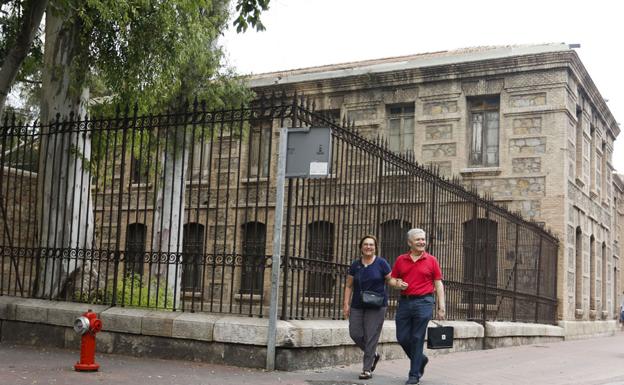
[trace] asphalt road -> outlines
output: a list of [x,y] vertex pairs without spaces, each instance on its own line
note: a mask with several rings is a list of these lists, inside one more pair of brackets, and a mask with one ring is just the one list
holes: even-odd
[[[0,344],[0,385],[47,384],[63,385],[94,384],[206,385],[229,384],[261,385],[276,384],[309,385],[348,385],[355,384],[398,385],[404,383],[408,369],[408,360],[381,361],[372,380],[363,381],[356,379],[361,365],[355,365],[294,372],[272,372],[191,362],[98,354],[96,360],[101,366],[100,371],[93,373],[78,373],[73,370],[73,365],[78,358],[78,352],[72,351]],[[504,385],[508,384],[529,385],[569,385],[574,384],[605,385],[624,385],[624,333],[619,333],[615,336],[592,339],[440,355],[432,358],[421,381],[422,385]]]

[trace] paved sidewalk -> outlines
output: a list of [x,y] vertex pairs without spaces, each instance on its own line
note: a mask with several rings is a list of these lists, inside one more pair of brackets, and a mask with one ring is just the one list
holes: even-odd
[[[201,385],[234,384],[257,385],[281,384],[304,385],[345,385],[358,384],[399,385],[404,383],[408,367],[408,360],[381,361],[373,379],[368,381],[356,380],[360,365],[294,372],[270,372],[207,364],[99,354],[95,360],[102,366],[98,373],[78,373],[73,371],[73,365],[79,356],[76,351],[46,349],[0,344],[0,385],[45,384],[65,385],[74,384],[100,384]],[[547,344],[448,354],[432,358],[421,383],[425,385],[540,385],[571,385],[575,384],[604,385],[624,385],[624,332],[611,337]]]

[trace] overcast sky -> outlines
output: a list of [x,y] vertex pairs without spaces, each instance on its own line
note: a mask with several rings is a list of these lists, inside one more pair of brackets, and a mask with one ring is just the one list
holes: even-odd
[[[268,30],[261,32],[250,31],[237,35],[232,27],[221,40],[228,53],[230,64],[242,74],[258,73],[361,60],[488,45],[533,44],[559,42],[582,44],[576,51],[618,122],[624,122],[624,50],[622,46],[624,6],[616,6],[619,2],[612,0],[539,0],[508,1],[464,0],[439,1],[408,0],[270,0],[270,9],[262,14],[262,20]],[[617,171],[624,174],[624,132],[615,143],[613,163]]]

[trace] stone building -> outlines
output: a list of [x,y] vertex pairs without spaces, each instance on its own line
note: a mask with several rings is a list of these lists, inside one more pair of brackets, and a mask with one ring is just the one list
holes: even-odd
[[397,152],[412,152],[420,162],[437,166],[444,175],[459,175],[465,185],[474,187],[527,218],[542,223],[556,233],[561,241],[557,277],[559,319],[563,321],[595,321],[591,323],[562,322],[571,328],[570,333],[584,334],[579,325],[609,328],[615,315],[622,287],[620,255],[623,186],[621,178],[614,178],[611,161],[614,141],[620,131],[616,121],[575,51],[565,43],[524,46],[483,47],[299,69],[251,76],[248,83],[259,93],[276,91],[302,94],[315,100],[316,109],[336,119],[352,120],[360,133],[371,138],[379,135],[387,140],[389,148]]

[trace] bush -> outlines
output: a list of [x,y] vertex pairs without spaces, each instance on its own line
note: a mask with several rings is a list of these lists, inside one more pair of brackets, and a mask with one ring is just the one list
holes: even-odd
[[151,279],[151,281],[143,280],[141,275],[133,274],[127,275],[118,281],[116,291],[113,287],[113,282],[109,281],[105,290],[103,286],[96,289],[92,289],[87,293],[78,290],[74,291],[73,301],[86,303],[108,305],[112,304],[113,297],[113,293],[116,294],[116,305],[119,306],[145,307],[171,310],[173,307],[173,290],[169,289],[165,289],[166,281],[159,282],[155,279]]
[[[166,281],[157,282],[157,279],[151,279],[151,281],[143,280],[140,275],[133,274],[125,276],[125,278],[117,284],[116,297],[118,305],[141,307],[146,307],[162,309],[172,309],[174,297],[172,289],[165,289]],[[109,296],[112,300],[112,287]]]

